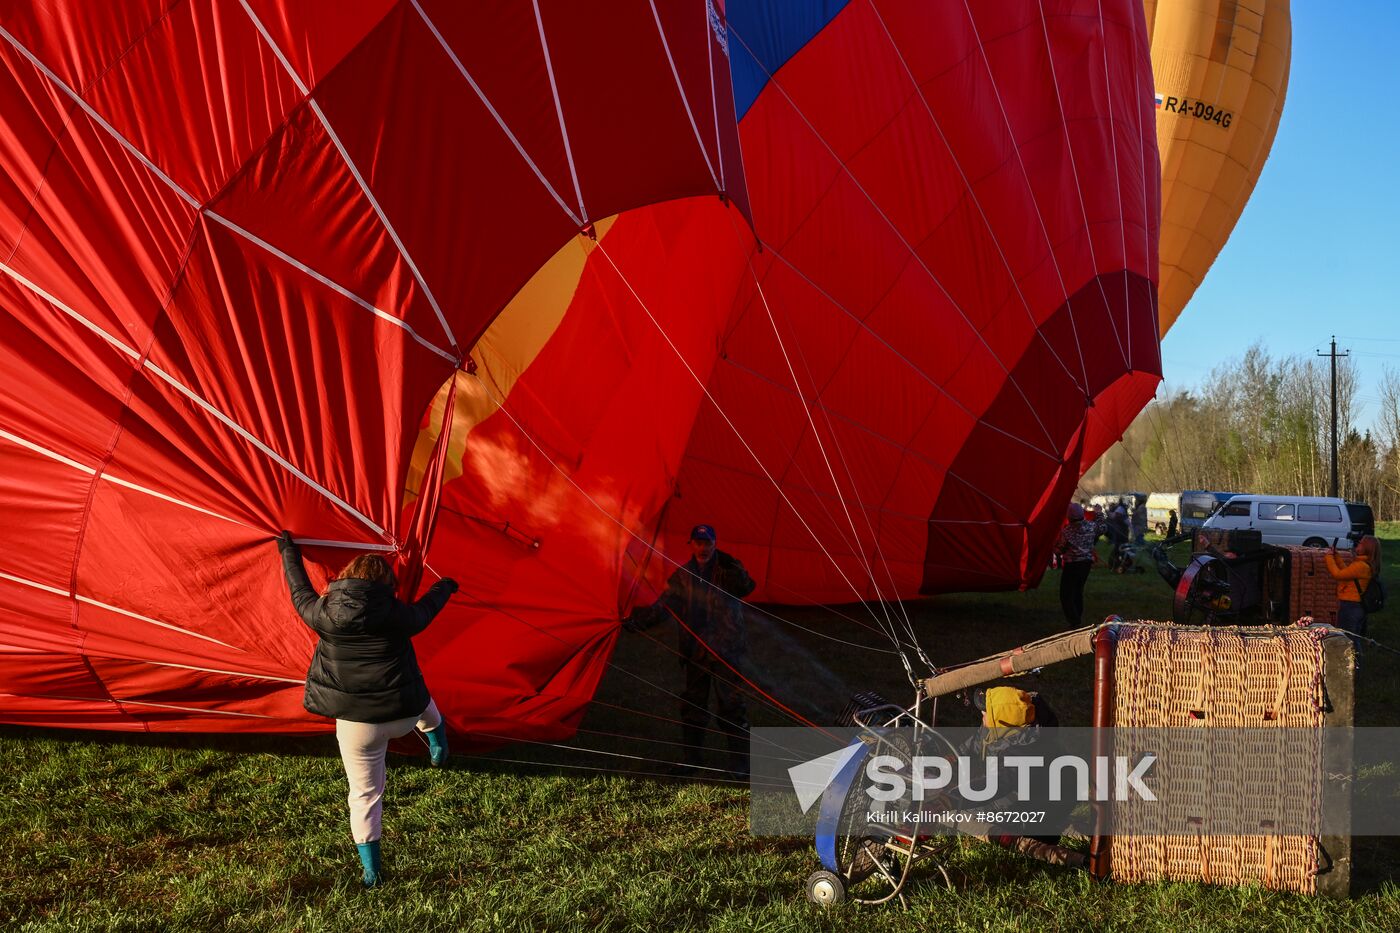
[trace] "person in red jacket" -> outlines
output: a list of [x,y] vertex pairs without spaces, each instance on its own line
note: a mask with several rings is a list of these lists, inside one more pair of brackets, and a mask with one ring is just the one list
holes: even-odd
[[1337,626],[1356,635],[1365,635],[1367,626],[1367,614],[1362,602],[1362,597],[1371,581],[1380,571],[1380,551],[1378,539],[1369,535],[1361,538],[1356,544],[1353,558],[1345,563],[1339,555],[1335,544],[1326,556],[1327,569],[1336,582],[1339,604]]

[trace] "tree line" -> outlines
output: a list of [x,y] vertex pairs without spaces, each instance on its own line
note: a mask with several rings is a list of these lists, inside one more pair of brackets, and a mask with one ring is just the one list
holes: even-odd
[[[1159,394],[1130,425],[1121,442],[1110,448],[1081,481],[1079,495],[1130,490],[1172,492],[1187,489],[1330,496],[1331,361],[1299,356],[1273,357],[1258,343],[1237,359],[1215,368],[1198,385]],[[1338,359],[1339,495],[1372,505],[1378,519],[1400,520],[1400,372],[1387,367],[1375,392],[1380,414],[1370,429],[1356,427],[1360,381],[1351,358]]]

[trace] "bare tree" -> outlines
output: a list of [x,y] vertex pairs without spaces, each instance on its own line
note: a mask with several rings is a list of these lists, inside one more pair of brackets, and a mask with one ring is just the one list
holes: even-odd
[[[1191,488],[1325,495],[1328,484],[1331,425],[1331,375],[1329,362],[1299,356],[1276,358],[1256,343],[1237,360],[1216,368],[1196,386],[1165,393],[1151,402],[1081,483],[1082,494],[1134,490],[1169,491]],[[1371,504],[1379,517],[1400,517],[1400,372],[1388,370],[1379,387],[1381,412],[1373,434],[1354,427],[1362,381],[1352,360],[1338,360],[1339,493]]]
[[[1393,503],[1400,503],[1400,372],[1386,366],[1379,388],[1379,410],[1377,427],[1384,449],[1383,458],[1382,483]],[[1396,514],[1396,511],[1389,511],[1385,514]]]

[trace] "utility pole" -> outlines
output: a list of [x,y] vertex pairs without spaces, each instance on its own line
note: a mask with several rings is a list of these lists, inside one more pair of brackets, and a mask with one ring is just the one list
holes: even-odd
[[1318,357],[1329,356],[1331,363],[1331,428],[1330,495],[1334,498],[1338,497],[1339,482],[1338,477],[1338,409],[1337,386],[1337,358],[1349,356],[1349,350],[1338,354],[1335,335],[1332,335],[1330,353],[1317,352]]

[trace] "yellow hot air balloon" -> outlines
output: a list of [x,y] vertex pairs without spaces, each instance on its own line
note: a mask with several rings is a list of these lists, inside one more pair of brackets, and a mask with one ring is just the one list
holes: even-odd
[[1203,279],[1235,225],[1257,181],[1275,137],[1286,94],[1291,53],[1291,22],[1289,0],[1144,0],[1156,90],[1158,144],[1162,171],[1162,214],[1160,244],[1159,324],[1161,335],[1165,335]]

